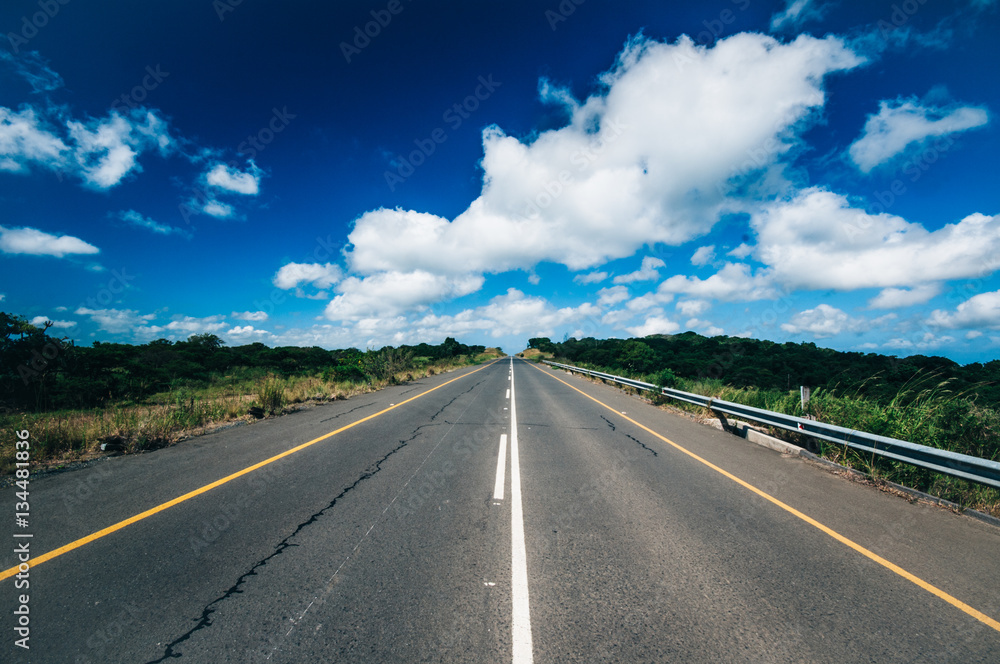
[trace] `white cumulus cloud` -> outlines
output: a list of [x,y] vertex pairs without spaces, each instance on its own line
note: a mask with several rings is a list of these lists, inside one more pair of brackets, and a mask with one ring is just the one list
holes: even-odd
[[872,309],[889,309],[906,307],[925,303],[940,293],[942,289],[941,284],[929,283],[910,288],[887,288],[880,291],[878,295],[869,301],[868,306]]
[[87,316],[102,330],[114,334],[124,333],[133,331],[148,330],[150,321],[156,318],[155,314],[140,315],[137,311],[131,310],[107,309],[93,309],[85,307],[80,307],[74,312],[76,315]]
[[691,263],[696,266],[703,266],[709,264],[715,257],[715,249],[714,245],[707,245],[697,249],[692,256]]
[[977,276],[1000,268],[1000,216],[972,215],[934,231],[887,213],[872,214],[853,206],[846,197],[817,187],[800,191],[790,200],[781,200],[765,205],[760,212],[754,214],[751,223],[759,237],[753,256],[767,265],[768,278],[791,289],[834,289],[844,291],[865,288],[912,288],[918,285]]
[[22,172],[27,170],[30,164],[35,163],[56,171],[64,170],[69,147],[64,142],[35,110],[29,107],[17,112],[0,106],[0,171]]
[[262,322],[268,320],[269,317],[266,311],[253,311],[237,312],[233,311],[231,317],[237,320],[242,320],[254,322]]
[[640,269],[631,273],[617,276],[613,279],[613,283],[618,284],[623,284],[641,281],[657,280],[660,277],[657,268],[665,267],[665,262],[661,259],[654,257],[646,256],[642,260]]
[[705,279],[681,275],[675,275],[662,282],[656,292],[661,295],[672,294],[684,294],[699,298],[716,299],[726,301],[746,301],[775,298],[778,292],[773,286],[769,277],[759,273],[754,274],[749,265],[738,263],[727,263],[719,272]]
[[211,186],[228,192],[246,195],[259,195],[259,187],[262,171],[251,161],[247,171],[241,171],[222,163],[217,163],[209,170],[205,176],[206,183]]
[[534,296],[527,296],[521,291],[511,288],[505,294],[492,298],[488,305],[474,310],[475,314],[491,321],[493,325],[492,332],[493,336],[503,336],[529,334],[533,336],[550,334],[559,326],[580,321],[600,314],[600,310],[593,305],[585,303],[576,307],[557,308],[543,298]]
[[63,329],[73,327],[77,325],[77,321],[68,321],[54,320],[44,316],[36,316],[29,321],[30,324],[37,327],[42,327],[48,322],[52,328]]
[[781,325],[781,329],[792,334],[807,333],[816,338],[832,337],[845,332],[865,332],[877,327],[883,327],[898,318],[894,313],[872,319],[851,316],[842,310],[824,303],[816,307],[802,311],[793,316],[789,322]]
[[867,173],[905,151],[908,146],[919,143],[930,137],[941,136],[983,126],[988,122],[988,112],[983,108],[967,106],[946,109],[923,105],[915,99],[901,99],[894,102],[881,101],[878,113],[868,117],[862,135],[849,147],[848,155],[861,172]]
[[338,282],[342,277],[343,273],[339,266],[329,263],[322,264],[316,263],[296,263],[292,262],[283,266],[277,271],[272,280],[273,284],[280,289],[287,290],[298,287],[302,284],[310,284],[320,289],[325,289]]
[[142,171],[138,158],[145,152],[156,151],[163,157],[174,150],[175,142],[165,121],[155,111],[142,108],[132,109],[126,116],[114,110],[102,118],[74,119],[62,108],[39,109],[29,105],[16,112],[0,106],[0,171],[25,172],[34,164],[58,173],[78,177],[90,188],[101,190],[113,188],[131,173]]
[[201,211],[211,216],[218,218],[228,218],[234,215],[234,208],[230,205],[214,199],[210,199],[200,206]]
[[137,159],[140,154],[149,149],[157,149],[164,155],[173,147],[173,141],[165,123],[155,112],[139,108],[132,110],[127,117],[113,111],[104,119],[83,121],[71,120],[66,123],[70,138],[74,145],[73,152],[77,173],[87,185],[97,189],[108,189],[118,185],[131,171],[142,171]]
[[901,337],[895,337],[887,341],[883,345],[884,348],[905,350],[908,351],[922,351],[952,344],[956,340],[948,335],[944,335],[938,336],[931,332],[916,333],[911,338]]
[[195,334],[213,334],[221,332],[228,326],[225,322],[222,314],[205,317],[177,316],[164,326],[151,326],[136,331],[146,336],[152,336],[167,333],[175,333],[171,336],[178,336],[185,338]]
[[573,279],[574,282],[582,285],[594,283],[598,283],[608,278],[609,274],[604,271],[595,271],[587,273],[575,275]]
[[259,341],[262,339],[269,338],[273,336],[269,331],[255,328],[251,325],[235,326],[224,333],[228,336],[235,337],[241,343],[245,343],[252,340]]
[[598,290],[598,306],[612,306],[623,301],[628,299],[629,295],[627,287],[623,285],[619,285]]
[[[351,272],[367,279],[389,273],[423,273],[453,277],[533,268],[542,261],[560,263],[575,271],[595,268],[608,260],[632,256],[640,247],[660,242],[674,246],[708,233],[723,212],[737,204],[727,194],[730,181],[778,166],[781,157],[799,142],[798,136],[825,102],[823,79],[827,74],[856,67],[864,62],[837,37],[816,38],[805,35],[784,43],[766,35],[741,33],[719,41],[711,48],[700,47],[685,36],[670,44],[639,37],[628,43],[612,69],[601,77],[601,89],[581,102],[571,102],[567,92],[543,87],[547,99],[558,99],[570,115],[568,125],[523,139],[508,135],[495,125],[483,131],[483,188],[478,198],[453,220],[420,211],[382,208],[362,214],[355,222],[346,259]],[[443,298],[463,289],[436,288]],[[345,292],[333,310],[339,310],[349,299]]]
[[335,347],[375,347],[444,339],[449,336],[461,338],[471,335],[488,335],[495,338],[516,336],[524,339],[534,336],[550,336],[561,326],[577,323],[596,329],[596,317],[600,315],[600,309],[596,305],[585,303],[575,307],[558,308],[543,297],[531,296],[511,287],[506,293],[493,297],[487,304],[447,314],[427,310],[407,316],[390,313],[340,321],[337,325],[315,325],[307,329],[290,330],[275,337],[276,343],[291,343],[295,345],[323,345]]
[[177,234],[190,239],[190,234],[180,228],[161,223],[149,218],[134,210],[121,211],[118,215],[118,218],[127,223],[133,226],[149,230],[156,234],[165,235]]
[[455,276],[439,275],[420,270],[408,272],[382,272],[365,278],[349,277],[337,284],[338,293],[325,308],[325,316],[331,320],[357,320],[362,318],[395,316],[410,311],[421,309],[432,303],[465,295],[479,290],[485,279],[480,275],[463,275]]
[[724,330],[720,327],[716,326],[709,321],[696,318],[690,318],[685,322],[685,327],[690,330],[700,330],[707,336],[718,336],[723,334]]
[[983,329],[1000,330],[1000,290],[976,295],[958,305],[954,311],[935,310],[931,313],[928,324],[936,327],[954,329],[978,328]]
[[754,248],[746,243],[742,243],[735,248],[725,254],[732,257],[741,260],[752,254]]
[[786,0],[785,8],[771,17],[770,30],[775,31],[798,28],[807,21],[821,19],[830,5],[819,5],[813,0]]
[[781,325],[782,330],[794,334],[805,332],[817,338],[834,336],[853,326],[852,319],[846,312],[826,304],[820,304],[816,308],[802,311],[795,315],[790,322]]
[[636,337],[643,337],[654,334],[672,334],[680,330],[680,325],[663,316],[650,316],[641,325],[626,328],[629,333]]
[[76,237],[67,235],[54,235],[32,228],[7,228],[0,225],[0,251],[10,254],[47,255],[61,258],[67,255],[78,254],[86,255],[100,253],[98,248]]
[[675,308],[684,316],[691,316],[691,317],[699,315],[711,308],[711,304],[705,300],[693,299],[678,301]]

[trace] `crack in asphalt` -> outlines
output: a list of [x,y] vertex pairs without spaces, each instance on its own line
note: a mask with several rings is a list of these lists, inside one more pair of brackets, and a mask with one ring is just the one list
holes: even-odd
[[[633,441],[644,449],[651,453],[654,457],[658,457],[658,452],[650,448],[642,442],[636,438],[628,434],[623,432],[622,434]],[[616,431],[616,426],[612,422],[602,415],[601,414],[601,419],[603,419],[611,429],[612,431]]]
[[163,656],[147,664],[156,664],[170,658],[179,658],[184,655],[173,650],[189,638],[195,633],[212,625],[211,615],[218,610],[218,605],[234,595],[242,593],[241,587],[250,577],[258,575],[256,571],[289,548],[297,545],[290,541],[305,528],[317,521],[323,514],[335,506],[339,500],[361,483],[378,473],[385,461],[420,435],[420,430],[428,425],[422,425],[413,431],[410,438],[399,441],[398,445],[365,470],[360,477],[344,489],[323,508],[298,525],[292,533],[279,542],[272,553],[255,564],[238,578],[236,582],[220,596],[205,606],[195,626],[173,641],[166,645]]
[[[178,638],[167,644],[161,657],[147,664],[157,664],[171,658],[179,658],[184,656],[173,649],[192,637],[195,633],[212,625],[211,615],[218,610],[220,604],[234,595],[242,593],[241,586],[251,577],[257,575],[257,570],[292,546],[299,546],[290,541],[301,531],[318,520],[326,512],[335,506],[339,500],[361,483],[375,475],[386,460],[420,435],[423,428],[440,425],[432,422],[460,397],[470,392],[484,381],[480,380],[443,405],[429,420],[428,424],[421,425],[412,431],[409,439],[399,441],[398,445],[365,470],[359,478],[340,492],[330,503],[298,525],[293,532],[278,543],[273,552],[255,564],[238,578],[235,583],[220,596],[204,607],[196,625]],[[362,405],[328,419],[333,419],[362,408],[374,405],[373,403]]]
[[328,418],[321,420],[320,419],[320,423],[330,421],[364,408],[372,407],[378,403],[377,400],[367,404],[363,404],[355,407],[347,411],[338,414]]
[[484,381],[480,380],[472,385],[469,389],[456,395],[456,396],[446,403],[433,415],[429,419],[429,421],[434,421],[437,417],[443,413],[443,411],[456,401],[459,398],[469,393],[476,387]]
[[[423,467],[427,461],[444,441],[448,435],[454,428],[455,424],[444,419],[443,423],[449,425],[448,429],[410,476],[392,499],[383,510],[382,515],[384,515]],[[367,536],[376,526],[381,518],[379,516],[355,547],[352,553],[348,555],[327,582],[326,589],[322,594],[323,600],[332,589],[332,583],[342,567],[347,563]],[[428,423],[414,429],[410,438],[405,441],[399,441],[403,444],[411,441],[417,437],[423,428],[441,426],[441,423]],[[285,638],[301,623],[312,604],[309,604],[296,621],[292,621],[293,627],[285,634]],[[459,420],[465,416],[471,406],[478,398],[478,396],[471,401],[459,416]],[[439,415],[445,408],[441,408],[435,416]],[[274,646],[271,655],[279,646]],[[454,399],[445,406],[454,402]],[[269,654],[267,659],[271,659]]]
[[658,457],[658,452],[650,448],[642,442],[636,438],[630,435],[624,434],[629,438],[644,449],[649,452],[655,457]]

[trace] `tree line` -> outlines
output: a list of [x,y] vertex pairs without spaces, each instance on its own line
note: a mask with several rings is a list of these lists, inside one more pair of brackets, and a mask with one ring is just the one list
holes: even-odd
[[361,382],[383,377],[372,375],[382,370],[386,359],[427,362],[464,355],[475,355],[486,351],[484,346],[463,344],[449,337],[442,344],[387,347],[378,351],[362,351],[355,348],[328,350],[318,347],[271,347],[258,343],[230,347],[214,334],[197,334],[184,341],[160,339],[137,345],[96,341],[90,346],[81,346],[69,339],[52,336],[48,325],[34,326],[21,316],[0,312],[0,405],[9,408],[34,411],[97,407],[114,402],[137,402],[151,395],[179,386],[205,384],[231,373],[290,376],[319,375],[329,380]]
[[797,390],[799,386],[820,387],[843,394],[855,394],[883,402],[890,401],[903,390],[913,388],[915,383],[939,383],[947,381],[949,390],[976,399],[980,405],[994,407],[1000,404],[1000,360],[962,365],[943,357],[916,355],[904,358],[873,353],[847,352],[818,347],[815,343],[785,343],[725,336],[707,338],[692,331],[674,335],[654,335],[639,339],[568,339],[559,343],[543,337],[529,339],[528,346],[575,364],[583,363],[613,371],[656,379],[649,382],[669,386],[671,376],[688,379],[717,380],[734,387],[753,387],[765,390]]

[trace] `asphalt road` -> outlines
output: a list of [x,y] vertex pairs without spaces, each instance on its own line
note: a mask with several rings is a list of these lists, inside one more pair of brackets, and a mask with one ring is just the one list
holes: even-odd
[[[512,662],[955,662],[1000,662],[1000,529],[935,507],[914,504],[844,480],[799,457],[788,457],[655,408],[612,388],[521,361],[502,360],[205,436],[150,454],[109,459],[83,469],[31,479],[29,528],[9,527],[0,588],[2,662]],[[29,650],[15,646],[22,594],[28,594]],[[17,547],[27,540],[34,565],[16,589]],[[14,520],[15,487],[7,487],[2,502]]]

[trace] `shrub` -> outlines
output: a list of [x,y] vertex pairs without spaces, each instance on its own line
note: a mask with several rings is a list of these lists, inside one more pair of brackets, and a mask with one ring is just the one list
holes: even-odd
[[670,368],[665,368],[653,375],[653,378],[650,382],[662,388],[672,388],[676,386],[678,378]]
[[383,381],[394,382],[396,373],[412,367],[413,351],[386,346],[377,351],[370,350],[365,353],[361,361],[361,365],[370,382],[379,382]]
[[283,382],[273,376],[269,376],[258,383],[256,393],[256,404],[266,412],[273,415],[281,410],[284,406],[286,401]]

